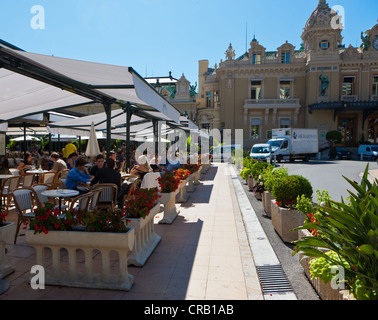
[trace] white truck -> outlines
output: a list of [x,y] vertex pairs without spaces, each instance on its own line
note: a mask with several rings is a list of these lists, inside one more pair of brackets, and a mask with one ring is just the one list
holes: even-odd
[[281,162],[283,160],[293,161],[297,159],[301,159],[304,161],[308,161],[311,157],[315,157],[319,151],[318,129],[287,128],[281,129],[272,129],[272,138],[267,142],[271,147],[271,154],[269,157],[272,162],[275,158],[277,162]]

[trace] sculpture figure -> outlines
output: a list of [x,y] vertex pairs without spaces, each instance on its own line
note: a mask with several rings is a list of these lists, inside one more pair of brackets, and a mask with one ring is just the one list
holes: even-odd
[[321,82],[321,89],[320,96],[326,96],[326,92],[330,82],[327,76],[323,76],[323,72],[319,77],[319,78]]
[[371,46],[370,35],[368,35],[364,36],[362,31],[361,34],[362,43],[360,47],[363,49],[363,52],[367,51],[370,47]]

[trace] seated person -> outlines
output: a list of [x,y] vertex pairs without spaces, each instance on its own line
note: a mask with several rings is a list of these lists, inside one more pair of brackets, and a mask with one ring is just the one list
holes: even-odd
[[138,164],[133,167],[130,172],[130,174],[139,176],[140,180],[141,182],[146,173],[153,172],[153,171],[149,163],[148,162],[147,158],[145,155],[141,155],[138,159]]
[[59,172],[62,170],[67,169],[67,167],[66,163],[62,160],[57,152],[53,152],[51,155],[51,158],[53,162],[54,163],[52,168],[51,171]]
[[162,167],[159,164],[159,155],[157,154],[154,155],[156,156],[152,159],[151,160],[150,165],[154,173],[155,172],[161,172]]
[[124,190],[121,186],[121,175],[115,168],[115,163],[113,159],[112,158],[108,158],[106,162],[106,164],[103,168],[99,169],[95,176],[92,180],[91,182],[91,186],[97,183],[111,183],[116,184],[118,188],[118,192],[117,199],[118,208],[122,209],[123,208],[124,198]]
[[68,172],[65,185],[67,189],[78,190],[81,194],[87,192],[80,189],[77,189],[78,186],[83,185],[91,181],[91,177],[86,166],[86,161],[84,158],[80,158],[75,162],[75,167]]
[[70,154],[66,162],[67,168],[69,169],[73,169],[75,166],[76,161],[78,157],[78,155],[75,151],[74,153]]
[[103,168],[105,163],[105,159],[103,155],[102,154],[98,154],[96,157],[96,164],[90,169],[89,174],[92,176],[90,177],[95,177],[99,169]]
[[177,158],[177,160],[169,159],[167,159],[168,165],[166,169],[164,169],[164,170],[172,172],[175,170],[179,169],[181,165],[178,156],[179,158],[179,154],[177,151],[175,154]]
[[107,160],[109,159],[113,159],[114,160],[114,164],[116,170],[118,166],[117,165],[117,156],[115,152],[116,151],[111,151],[108,153]]
[[28,152],[26,152],[24,158],[21,162],[17,168],[19,171],[20,175],[25,175],[27,171],[31,169],[32,161],[32,154]]

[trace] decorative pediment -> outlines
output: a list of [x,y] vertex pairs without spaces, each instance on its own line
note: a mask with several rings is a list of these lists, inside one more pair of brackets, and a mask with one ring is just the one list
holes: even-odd
[[278,48],[278,51],[284,51],[289,52],[287,51],[293,52],[295,48],[295,46],[291,45],[293,44],[288,43],[287,39],[286,41],[282,46]]
[[250,42],[251,47],[249,51],[251,53],[264,53],[266,49],[266,48],[259,44],[259,42],[254,38],[251,42],[251,44]]
[[359,50],[351,45],[349,45],[349,47],[341,54],[341,58],[344,60],[351,60],[362,59],[362,55]]
[[365,34],[374,36],[378,35],[378,24],[375,25],[375,26],[365,32]]

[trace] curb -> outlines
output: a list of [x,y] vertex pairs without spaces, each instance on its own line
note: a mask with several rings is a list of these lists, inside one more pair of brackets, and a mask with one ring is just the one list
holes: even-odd
[[[248,240],[249,244],[256,267],[277,266],[281,265],[269,241],[247,196],[240,182],[232,165],[228,165],[228,169],[231,177],[232,182],[239,206]],[[264,300],[298,300],[294,292],[286,292],[288,293],[264,295]]]

